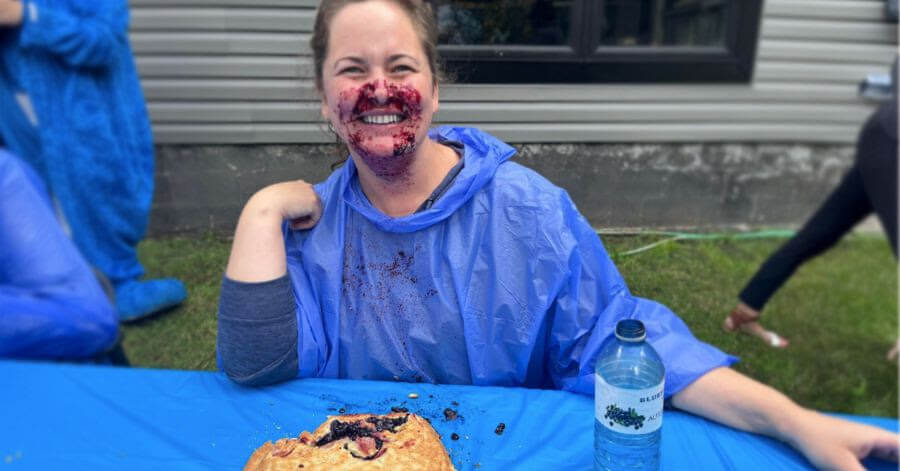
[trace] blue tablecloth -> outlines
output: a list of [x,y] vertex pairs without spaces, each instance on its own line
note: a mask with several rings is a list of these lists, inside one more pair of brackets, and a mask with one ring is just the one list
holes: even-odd
[[[441,437],[458,469],[500,470],[527,469],[591,469],[593,437],[593,399],[559,391],[318,379],[295,380],[272,387],[255,389],[238,386],[219,373],[158,370],[0,361],[0,470],[98,470],[209,470],[240,469],[255,448],[265,442],[312,430],[328,416],[344,411],[386,413],[392,406],[403,407],[429,418]],[[664,470],[808,470],[806,460],[785,446],[769,439],[729,429],[683,412],[667,411],[664,415],[662,455]],[[850,417],[855,420],[898,430],[894,419]],[[870,469],[896,469],[896,465],[869,460]],[[460,418],[447,422],[442,411],[447,407],[457,410]],[[501,436],[494,432],[500,421],[507,425]],[[418,399],[409,399],[408,393],[418,393]],[[451,433],[459,434],[459,440],[451,440]]]

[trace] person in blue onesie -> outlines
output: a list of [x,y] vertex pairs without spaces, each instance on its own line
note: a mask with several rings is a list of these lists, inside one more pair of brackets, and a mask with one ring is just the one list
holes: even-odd
[[81,360],[92,358],[114,346],[118,331],[118,320],[115,312],[90,268],[56,220],[49,198],[40,179],[27,164],[0,147],[0,358]]
[[326,0],[321,3],[311,41],[318,89],[322,97],[322,114],[349,149],[350,158],[325,181],[314,186],[299,180],[270,185],[250,197],[239,219],[221,293],[217,345],[220,365],[229,377],[242,384],[262,385],[297,377],[320,377],[549,388],[593,394],[593,364],[600,344],[621,318],[640,318],[666,367],[665,395],[674,406],[744,430],[770,435],[792,444],[817,466],[853,469],[867,453],[895,459],[900,443],[897,434],[840,420],[802,408],[782,394],[728,368],[736,359],[696,339],[678,317],[661,304],[631,295],[597,235],[566,194],[538,174],[511,161],[514,149],[480,130],[462,127],[429,128],[439,105],[436,30],[430,8],[423,0]]
[[0,0],[0,135],[8,147],[35,168],[60,206],[75,243],[86,259],[109,279],[115,288],[115,305],[122,321],[135,320],[178,304],[187,297],[183,283],[174,279],[140,280],[144,272],[138,259],[136,247],[145,234],[153,192],[153,148],[150,126],[127,39],[128,9],[125,0]]

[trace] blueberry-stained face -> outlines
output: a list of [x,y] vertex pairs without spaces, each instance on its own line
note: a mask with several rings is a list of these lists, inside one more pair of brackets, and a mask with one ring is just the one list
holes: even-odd
[[327,53],[323,65],[322,115],[328,120],[356,158],[380,178],[393,179],[406,175],[432,121],[433,114],[438,108],[438,91],[419,36],[410,19],[402,9],[389,1],[374,0],[345,6],[332,19]]
[[423,116],[422,95],[416,88],[407,84],[390,83],[386,80],[378,80],[364,84],[360,87],[351,87],[339,92],[339,126],[335,125],[353,153],[359,156],[374,173],[382,177],[391,177],[399,175],[406,169],[416,147],[420,130],[427,131],[427,125],[423,126]]

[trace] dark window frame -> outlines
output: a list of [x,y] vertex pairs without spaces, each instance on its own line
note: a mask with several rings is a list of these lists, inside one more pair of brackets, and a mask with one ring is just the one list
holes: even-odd
[[[459,83],[628,83],[749,82],[752,77],[762,10],[762,0],[735,0],[729,10],[724,47],[642,47],[599,46],[599,35],[581,32],[586,22],[573,22],[572,44],[556,46],[537,46],[525,45],[503,46],[439,45],[439,51],[452,80]],[[571,16],[590,15],[594,22],[599,21],[604,0],[583,0],[576,3]]]

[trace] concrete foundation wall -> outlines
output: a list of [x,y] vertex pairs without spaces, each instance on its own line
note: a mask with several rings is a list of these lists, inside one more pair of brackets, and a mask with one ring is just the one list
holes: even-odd
[[[852,145],[754,144],[523,144],[514,161],[534,169],[569,192],[583,214],[599,229],[634,228],[675,228],[700,230],[786,226],[795,226],[803,222],[837,184],[853,159]],[[339,158],[333,145],[165,145],[157,147],[156,190],[150,224],[150,235],[211,232],[232,233],[243,203],[256,191],[269,183],[300,178],[312,182],[322,181],[330,172],[330,165]]]

